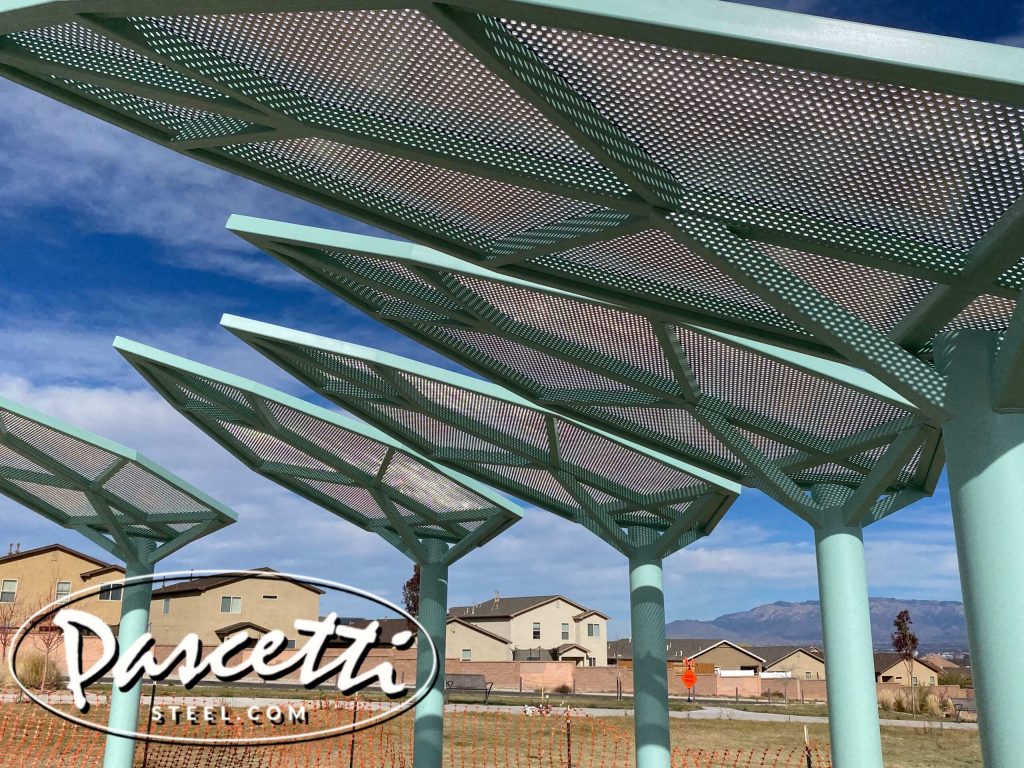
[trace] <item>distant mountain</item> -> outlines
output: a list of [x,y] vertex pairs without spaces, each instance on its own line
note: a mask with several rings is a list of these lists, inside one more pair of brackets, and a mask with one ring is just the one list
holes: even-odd
[[[819,605],[818,601],[795,602],[777,602],[758,606],[748,611],[722,615],[710,621],[678,620],[666,624],[666,632],[670,638],[719,638],[756,645],[822,644]],[[922,650],[967,649],[967,642],[963,603],[952,601],[909,600],[884,597],[869,599],[872,627],[872,638],[875,646],[888,648],[894,618],[899,611],[906,609],[910,611],[913,623],[912,627],[918,636]]]

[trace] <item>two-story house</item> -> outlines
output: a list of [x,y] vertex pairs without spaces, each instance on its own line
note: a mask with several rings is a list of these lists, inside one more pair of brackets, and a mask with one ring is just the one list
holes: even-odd
[[[322,590],[287,578],[264,578],[243,574],[219,574],[184,581],[157,588],[153,593],[150,614],[150,630],[158,645],[175,645],[189,632],[195,632],[205,645],[215,645],[225,638],[238,632],[246,632],[254,638],[272,629],[278,629],[285,633],[291,648],[301,639],[293,627],[296,619],[318,620]],[[260,568],[255,570],[276,574],[272,568]]]
[[[517,660],[570,660],[581,666],[607,666],[607,616],[560,595],[517,597],[503,597],[496,595],[493,599],[473,605],[452,607],[449,611],[449,616],[507,641],[513,658]],[[449,657],[472,660],[472,649],[452,648],[449,642]],[[465,650],[470,650],[468,659]]]
[[97,591],[75,602],[74,607],[97,616],[111,627],[116,627],[120,620],[124,568],[57,544],[53,544],[22,551],[11,547],[7,555],[0,557],[0,616],[4,622],[19,625],[36,611],[53,602],[62,600],[74,593],[89,587],[98,587]]

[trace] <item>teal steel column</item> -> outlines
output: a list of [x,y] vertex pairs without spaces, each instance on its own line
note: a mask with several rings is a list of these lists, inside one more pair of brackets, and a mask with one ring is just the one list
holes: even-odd
[[[448,581],[448,568],[446,564],[432,561],[420,563],[420,583],[418,620],[432,639],[438,655],[437,674],[427,694],[417,705],[415,711],[413,768],[441,768],[443,749],[444,675]],[[417,642],[417,687],[423,687],[428,681],[433,669],[434,660],[428,643]],[[429,554],[434,554],[429,546],[432,542],[426,542]]]
[[983,760],[985,768],[1008,768],[1020,765],[1024,755],[1024,728],[1021,724],[1020,711],[1024,677],[1020,664],[1020,642],[1024,635],[1024,465],[1024,414],[993,411],[992,368],[998,342],[996,335],[979,331],[963,331],[940,338],[935,346],[940,366],[948,375],[947,405],[953,416],[944,426],[948,479],[968,633]]
[[670,768],[670,744],[664,596],[661,557],[645,553],[641,548],[629,558],[635,728],[637,768]]
[[815,529],[815,536],[820,608],[824,646],[832,765],[836,768],[882,768],[882,757],[864,549],[861,524],[848,526],[843,523],[842,504],[852,491],[844,487],[816,486],[811,490],[815,500],[827,507],[822,526]]
[[[118,647],[123,650],[133,643],[148,630],[150,604],[153,586],[151,581],[147,579],[139,583],[125,584],[122,594],[122,604],[118,635]],[[137,732],[142,684],[141,680],[128,690],[123,692],[114,687],[111,694],[108,726],[124,731]],[[125,737],[107,735],[103,768],[132,768],[137,741]],[[125,574],[126,580],[136,577],[152,576],[154,565],[136,560],[127,560]]]

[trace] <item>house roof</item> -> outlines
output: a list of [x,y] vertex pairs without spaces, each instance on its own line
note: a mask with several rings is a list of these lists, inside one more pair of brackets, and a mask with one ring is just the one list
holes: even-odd
[[[672,661],[682,658],[696,658],[718,647],[725,645],[743,653],[758,661],[764,663],[765,659],[750,649],[744,648],[724,639],[667,639],[667,659]],[[631,639],[621,639],[608,642],[608,657],[629,660],[633,659]]]
[[215,630],[215,634],[221,637],[227,636],[246,629],[253,629],[260,633],[266,633],[270,631],[266,628],[249,621],[241,621]]
[[[893,652],[876,652],[874,655],[874,673],[876,677],[886,671],[899,664],[903,664],[903,658],[899,653]],[[942,673],[942,669],[920,657],[914,657],[916,661],[938,673]]]
[[572,617],[576,621],[580,621],[588,616],[595,615],[607,620],[609,619],[609,616],[595,609],[589,609]]
[[[251,578],[258,578],[247,572],[229,573],[197,578],[162,587],[153,591],[153,597],[176,597],[203,593],[211,589]],[[318,594],[324,594],[323,590],[290,578],[282,576],[273,581],[286,581]],[[261,567],[250,570],[276,574],[280,572],[268,567]]]
[[583,651],[585,655],[590,656],[590,649],[576,643],[565,643],[554,648],[554,656],[560,656],[571,650],[576,649]]
[[938,654],[929,654],[922,657],[921,658],[922,663],[928,663],[942,670],[953,670],[962,669],[959,665]]
[[537,661],[554,661],[555,659],[552,650],[539,647],[533,648],[513,649],[513,660],[520,661],[524,660]]
[[82,572],[80,576],[83,580],[87,580],[109,573],[114,572],[124,574],[125,568],[122,566],[115,564],[110,564],[105,566]]
[[560,599],[580,609],[585,614],[589,609],[572,600],[561,595],[546,595],[541,596],[499,597],[469,606],[456,606],[449,609],[449,616],[468,618],[510,618],[556,600]]
[[510,640],[474,624],[457,617],[449,617],[446,622],[446,625],[451,624],[458,624],[466,627],[476,632],[505,644],[509,644]]
[[375,619],[365,618],[350,617],[339,619],[339,623],[348,626],[359,628],[365,627],[373,621],[377,621],[380,625],[379,642],[382,645],[390,645],[392,637],[399,632],[406,631],[411,631],[414,636],[417,632],[415,624],[410,627],[406,619],[400,618],[381,618]]
[[824,656],[821,650],[812,646],[776,645],[778,646],[750,646],[745,649],[765,659],[766,666],[771,666],[801,651],[818,661],[824,662]]
[[96,565],[98,569],[104,568],[119,567],[86,554],[70,548],[61,544],[55,543],[6,555],[0,557],[0,565],[7,564],[21,559],[41,555],[53,551],[59,551],[74,557],[78,558]]

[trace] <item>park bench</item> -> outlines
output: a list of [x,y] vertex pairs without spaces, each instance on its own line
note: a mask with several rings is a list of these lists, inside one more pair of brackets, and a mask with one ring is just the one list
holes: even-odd
[[956,714],[955,721],[959,724],[962,712],[972,712],[977,713],[977,707],[975,699],[971,698],[958,698],[952,700],[954,708]]
[[481,674],[448,674],[445,684],[445,700],[451,692],[482,692],[484,695],[484,704],[488,702],[489,696],[494,683],[486,681],[485,676]]

